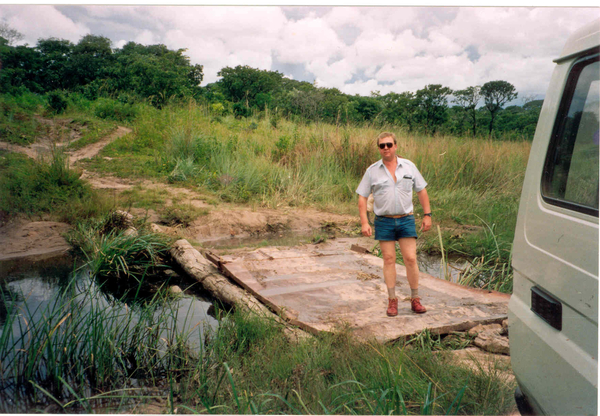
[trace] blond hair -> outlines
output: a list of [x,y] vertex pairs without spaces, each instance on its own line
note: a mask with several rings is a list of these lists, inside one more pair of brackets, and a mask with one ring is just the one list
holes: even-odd
[[395,145],[396,143],[397,145],[397,140],[395,134],[390,132],[382,132],[377,138],[377,145],[379,145],[379,140],[384,138],[391,137],[393,140]]

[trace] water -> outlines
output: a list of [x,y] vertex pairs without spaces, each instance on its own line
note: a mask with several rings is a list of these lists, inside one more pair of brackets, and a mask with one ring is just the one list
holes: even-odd
[[461,274],[469,263],[465,259],[459,258],[455,258],[445,259],[447,264],[443,264],[441,255],[437,254],[430,254],[421,252],[417,254],[417,259],[420,271],[431,275],[438,278],[445,279],[446,273],[450,274],[451,279],[450,280],[455,283],[459,281]]
[[[39,262],[9,261],[0,263],[0,356],[1,360],[0,375],[0,412],[23,412],[36,407],[34,403],[27,403],[23,396],[28,397],[27,387],[17,387],[16,381],[21,375],[14,372],[22,366],[14,364],[21,360],[25,349],[31,351],[36,339],[51,339],[47,334],[57,328],[57,333],[71,324],[77,326],[75,333],[89,330],[90,317],[98,317],[113,326],[115,322],[123,328],[134,327],[139,320],[158,323],[160,339],[171,340],[179,334],[186,334],[187,344],[191,349],[200,350],[204,337],[204,331],[217,328],[219,322],[209,313],[214,301],[209,295],[194,287],[186,288],[193,283],[176,276],[172,277],[186,292],[194,294],[164,299],[159,302],[157,307],[148,308],[145,303],[153,294],[149,293],[143,298],[135,300],[132,295],[124,301],[119,294],[99,285],[86,269],[77,270],[71,257],[61,257]],[[70,345],[66,337],[55,334],[53,348],[57,351],[71,347],[76,351],[78,347]],[[39,368],[35,369],[35,379],[44,379],[51,369],[48,361],[42,360]],[[108,334],[111,328],[105,328]],[[45,346],[42,351],[47,354]],[[51,324],[43,324],[51,320]],[[116,320],[109,318],[117,316]]]

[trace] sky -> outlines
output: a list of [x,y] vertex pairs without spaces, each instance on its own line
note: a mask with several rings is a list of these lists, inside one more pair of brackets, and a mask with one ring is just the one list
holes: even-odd
[[204,65],[203,85],[217,81],[219,70],[227,66],[247,65],[256,68],[281,72],[287,77],[329,88],[334,87],[348,94],[370,95],[374,91],[381,93],[415,91],[429,84],[441,84],[456,90],[496,80],[505,80],[514,85],[521,99],[543,98],[554,66],[552,60],[558,57],[566,40],[572,32],[600,17],[600,7],[481,7],[337,6],[327,7],[256,5],[218,6],[198,6],[37,4],[33,5],[0,4],[0,18],[25,36],[21,44],[35,45],[38,39],[52,37],[69,40],[74,43],[87,33],[110,38],[115,49],[130,41],[146,45],[163,44],[172,49],[185,49],[191,63]]

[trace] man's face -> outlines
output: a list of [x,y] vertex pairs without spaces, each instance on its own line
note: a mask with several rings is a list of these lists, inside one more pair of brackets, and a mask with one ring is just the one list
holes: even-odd
[[392,159],[395,155],[397,147],[392,137],[386,137],[380,139],[378,145],[380,153],[383,159],[387,160]]

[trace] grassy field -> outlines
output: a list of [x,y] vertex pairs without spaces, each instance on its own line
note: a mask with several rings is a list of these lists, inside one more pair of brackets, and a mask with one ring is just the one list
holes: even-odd
[[[60,117],[78,120],[87,119],[94,128],[80,143],[90,143],[102,137],[98,132],[113,128],[117,122],[132,128],[134,132],[118,139],[106,147],[99,157],[80,163],[86,169],[126,178],[145,178],[195,189],[217,201],[264,207],[312,207],[336,213],[357,215],[355,190],[366,168],[380,157],[374,139],[383,130],[394,131],[399,139],[399,155],[414,161],[427,181],[434,221],[434,230],[420,236],[419,250],[466,257],[472,264],[462,280],[472,285],[510,292],[512,288],[512,274],[510,270],[510,254],[521,188],[530,148],[529,142],[506,142],[462,137],[410,135],[391,126],[363,126],[293,123],[274,114],[265,113],[246,119],[215,115],[205,106],[193,101],[171,105],[160,111],[145,104],[125,105],[109,99],[90,102],[75,94],[66,112]],[[4,202],[0,209],[11,212],[21,209],[27,212],[40,204],[31,202],[31,193],[8,190],[9,186],[4,184]],[[12,167],[18,165],[11,156],[1,156],[0,165],[4,183],[33,183],[25,168],[20,178]],[[106,207],[120,203],[115,199],[111,202],[75,204],[62,217],[75,221],[80,209],[83,217],[91,216],[90,207]],[[34,99],[30,98],[25,105],[12,103],[13,113],[31,114]],[[121,202],[136,206],[142,203],[124,195]],[[422,211],[415,197],[416,217],[420,217]],[[71,198],[72,193],[66,192],[61,197]],[[30,141],[25,133],[23,143]]]
[[[201,351],[189,348],[189,334],[177,333],[167,324],[173,315],[167,295],[162,292],[147,300],[134,318],[128,306],[105,311],[92,292],[76,295],[66,289],[43,313],[45,320],[34,322],[25,310],[21,316],[8,309],[0,337],[3,387],[11,400],[27,400],[27,410],[54,403],[57,411],[131,411],[133,405],[159,400],[161,411],[191,413],[402,414],[501,414],[511,408],[514,383],[503,378],[503,366],[474,370],[458,366],[445,350],[463,347],[468,340],[422,334],[414,340],[382,346],[374,342],[358,343],[347,329],[296,343],[288,342],[278,325],[262,318],[217,308],[220,324],[217,330],[205,332]],[[410,135],[389,126],[380,127],[318,124],[301,125],[269,113],[247,119],[216,116],[206,107],[193,102],[171,105],[161,111],[140,103],[129,107],[107,100],[95,104],[75,96],[62,118],[88,121],[104,130],[123,123],[134,130],[110,144],[95,158],[81,163],[86,169],[127,178],[144,178],[191,188],[207,196],[216,207],[223,202],[265,207],[312,207],[337,213],[357,215],[355,188],[366,168],[380,157],[373,139],[383,130],[394,131],[399,138],[399,154],[415,162],[428,182],[435,228],[420,238],[421,250],[468,257],[473,264],[462,278],[467,284],[511,292],[510,252],[522,182],[530,147],[528,143],[475,140],[457,137]],[[73,223],[78,234],[72,240],[85,251],[96,273],[123,274],[123,270],[138,270],[133,282],[142,281],[154,265],[140,262],[139,253],[150,247],[147,258],[167,249],[165,243],[143,232],[141,239],[98,235],[98,225],[109,210],[134,205],[150,207],[160,206],[167,195],[142,193],[134,187],[117,199],[91,189],[68,164],[59,150],[46,161],[36,161],[0,150],[0,213],[59,219]],[[23,117],[38,122],[33,113],[42,105],[31,98],[18,102],[4,99],[4,124],[13,134],[6,140],[24,145],[33,141],[37,127],[10,123]],[[160,214],[167,221],[181,221],[183,214],[166,210]],[[79,306],[83,295],[92,307],[83,314]],[[84,143],[91,143],[103,136],[97,132],[86,137]],[[9,412],[11,401],[0,400]],[[423,213],[416,203],[416,216]],[[206,215],[205,209],[192,214]]]
[[[86,163],[86,168],[123,177],[151,178],[193,188],[216,197],[220,201],[274,208],[284,206],[310,206],[337,213],[357,215],[355,190],[366,168],[380,157],[373,139],[383,130],[395,131],[399,139],[399,155],[414,161],[427,181],[435,226],[439,224],[441,237],[435,229],[421,236],[420,249],[474,259],[464,280],[473,284],[507,292],[512,291],[512,274],[510,270],[510,254],[523,178],[530,148],[529,142],[505,142],[461,137],[409,135],[392,127],[362,127],[321,124],[302,125],[268,114],[249,119],[238,119],[211,115],[207,107],[190,102],[160,111],[148,107],[140,110],[132,126],[134,133],[117,140],[103,150],[103,155],[113,158],[109,161],[98,158]],[[415,197],[416,217],[420,217],[422,211]]]

